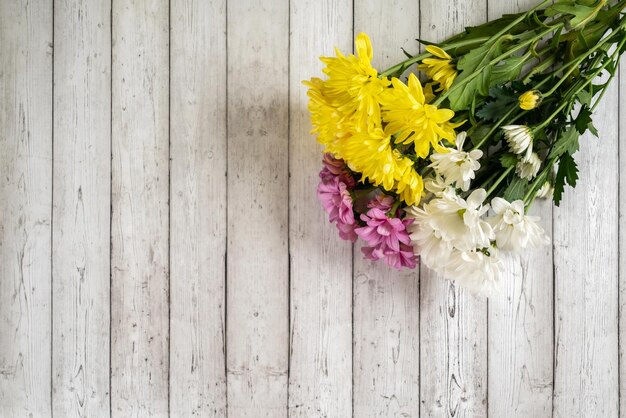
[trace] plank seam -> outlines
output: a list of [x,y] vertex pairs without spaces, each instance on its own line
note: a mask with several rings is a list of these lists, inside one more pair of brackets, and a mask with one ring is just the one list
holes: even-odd
[[228,217],[229,212],[228,207],[229,196],[228,185],[229,159],[229,74],[228,70],[229,66],[228,39],[229,30],[228,25],[228,0],[224,0],[224,36],[225,48],[224,52],[225,56],[225,104],[224,108],[225,146],[224,154],[225,162],[225,175],[224,179],[225,185],[225,189],[224,194],[226,207],[224,211],[225,220],[224,237],[224,263],[223,318],[222,330],[224,363],[224,394],[225,398],[224,403],[224,417],[228,418],[229,412],[229,401],[228,390],[229,386],[228,363],[228,346],[227,342],[228,332],[228,241],[229,224]]
[[287,165],[288,174],[287,179],[287,271],[287,324],[288,328],[287,333],[287,369],[286,402],[286,412],[288,417],[290,413],[290,392],[291,370],[291,308],[291,236],[290,232],[291,228],[291,205],[288,203],[291,202],[291,170],[290,163],[291,149],[290,145],[291,141],[291,75],[291,1],[287,0],[287,7],[287,81],[287,156],[288,160]]
[[171,74],[171,34],[172,30],[171,19],[171,0],[168,0],[168,251],[167,273],[168,283],[168,351],[167,355],[168,359],[168,377],[167,404],[168,416],[171,416],[171,402],[170,398],[171,382],[171,212],[172,214],[171,205],[172,198],[171,189],[171,169],[172,165],[171,150]]
[[[620,348],[622,344],[621,338],[621,325],[620,305],[621,301],[620,294],[620,288],[622,269],[619,260],[620,256],[621,244],[620,224],[621,218],[621,174],[618,170],[617,179],[617,200],[618,204],[617,225],[617,244],[618,266],[618,274],[617,281],[618,285],[617,298],[617,303],[618,311],[617,318],[618,354],[617,359],[618,381],[618,416],[621,416],[622,404],[622,380],[619,375],[621,368],[621,363]],[[618,64],[616,78],[617,88],[618,118],[617,116],[618,134],[617,148],[618,167],[620,167],[620,141],[622,133],[622,123],[620,117],[619,110],[621,106],[622,97],[621,93],[622,73]]]
[[[350,331],[351,335],[351,385],[350,391],[351,401],[351,408],[350,415],[354,418],[356,418],[354,414],[355,408],[355,398],[354,394],[355,380],[355,335],[354,329],[355,327],[354,318],[355,294],[354,290],[355,282],[355,265],[354,261],[355,253],[355,244],[351,243],[350,260],[350,270],[351,284],[350,288],[352,293],[350,298],[351,304],[350,310],[351,316],[351,327]],[[352,38],[351,36],[352,51],[354,54],[354,41],[356,29],[355,26],[355,4],[356,0],[352,0]]]
[[110,173],[109,218],[109,395],[109,417],[112,418],[112,328],[112,284],[113,276],[112,272],[113,242],[112,238],[113,220],[113,73],[114,69],[113,60],[113,38],[114,34],[113,27],[113,4],[114,0],[111,0],[110,5],[109,25],[110,31],[110,77],[109,81],[110,93],[110,142],[109,146],[110,154]]
[[55,184],[54,179],[54,157],[55,153],[54,140],[54,125],[55,127],[54,111],[55,83],[54,85],[55,67],[55,2],[52,0],[52,54],[51,77],[51,181],[51,193],[50,200],[51,204],[50,213],[50,366],[51,370],[50,377],[50,416],[53,418],[54,414],[53,390],[54,384],[54,373],[53,369],[54,365],[54,281],[54,187]]

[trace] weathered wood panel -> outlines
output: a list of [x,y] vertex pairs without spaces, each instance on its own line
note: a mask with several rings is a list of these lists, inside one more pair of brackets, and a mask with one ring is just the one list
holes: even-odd
[[111,402],[113,416],[130,417],[165,416],[168,412],[168,344],[169,335],[168,302],[169,168],[169,97],[169,10],[167,1],[134,0],[125,2],[113,2],[112,16],[112,161],[111,328]]
[[228,3],[228,102],[228,207],[227,252],[227,364],[228,416],[233,417],[287,417],[289,332],[288,201],[288,102],[289,0],[233,0]]
[[225,320],[226,185],[226,1],[172,0],[171,5],[171,58],[170,115],[171,148],[170,289],[170,407],[172,416],[226,416]]
[[299,417],[322,416],[352,416],[352,249],[350,243],[341,241],[334,225],[330,224],[316,197],[316,188],[319,181],[318,173],[321,168],[321,148],[311,136],[306,90],[301,81],[321,72],[322,64],[316,56],[333,54],[332,46],[336,46],[345,51],[351,51],[352,39],[352,1],[292,1],[290,8],[291,35],[290,40],[290,134],[289,159],[290,175],[289,192],[290,284],[290,343],[289,406],[290,416]]
[[[619,396],[619,414],[620,418],[626,417],[626,384],[623,383],[626,379],[626,363],[624,363],[624,356],[626,353],[626,321],[626,245],[626,217],[626,174],[623,170],[619,170],[619,228],[618,232],[619,254],[619,336],[619,379],[620,383],[619,387],[620,391]],[[618,167],[622,167],[626,162],[626,147],[623,142],[626,141],[626,63],[622,62],[619,71],[619,76],[612,82],[619,83],[618,107],[619,109],[619,141],[617,146],[619,154],[619,163]]]
[[63,417],[95,417],[109,416],[110,404],[109,352],[110,338],[110,237],[111,115],[111,64],[110,1],[56,1],[54,11],[54,144],[53,279],[53,377],[52,400],[54,414]]
[[[552,245],[543,248],[526,252],[520,256],[510,255],[504,258],[504,270],[502,291],[489,299],[488,314],[488,372],[489,416],[549,418],[552,414],[553,366],[553,290]],[[521,12],[537,5],[535,0],[509,0],[488,3],[488,19],[496,19],[504,14]],[[548,234],[552,235],[552,201],[536,199],[530,213],[541,218],[541,225]]]
[[[354,410],[357,417],[419,416],[419,269],[397,271],[381,263],[374,263],[364,259],[359,242],[354,251],[354,373]],[[374,53],[374,64],[380,71],[406,58],[401,49],[403,47],[410,51],[416,51],[419,45],[414,39],[419,37],[419,0],[395,0],[391,3],[368,0],[355,0],[355,34],[365,32],[372,38]]]
[[[478,417],[487,416],[487,299],[473,296],[454,282],[444,281],[423,266],[420,272],[420,322],[421,406],[421,415],[426,416],[473,416]],[[440,41],[462,30],[465,26],[479,24],[486,20],[486,0],[463,1],[459,0],[447,0],[439,2],[421,1],[421,37],[427,40]]]
[[0,1],[0,417],[49,416],[51,412],[51,269],[52,161],[52,26],[53,16],[52,1],[46,0],[30,1]]
[[554,210],[555,327],[554,417],[583,416],[590,417],[618,416],[619,390],[618,341],[618,182],[619,175],[618,154],[618,84],[613,82],[594,114],[594,123],[598,128],[600,140],[587,133],[580,140],[580,150],[575,156],[580,172],[580,179],[575,190],[567,188],[560,207]]

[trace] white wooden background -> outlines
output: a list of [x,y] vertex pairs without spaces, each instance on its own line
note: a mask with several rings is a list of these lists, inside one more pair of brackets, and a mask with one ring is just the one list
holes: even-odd
[[359,249],[339,240],[315,199],[321,149],[310,136],[303,79],[320,73],[319,55],[331,54],[333,45],[350,52],[354,34],[364,30],[372,37],[379,68],[402,59],[401,46],[415,52],[417,37],[440,41],[467,26],[532,6],[533,0],[0,0],[0,417],[419,417],[626,417],[626,363],[620,361],[626,345],[621,322],[626,320],[626,275],[617,274],[626,266],[626,251],[620,251],[619,235],[625,233],[626,179],[621,171],[626,150],[617,140],[626,141],[626,113],[626,65],[595,115],[601,139],[586,136],[578,156],[583,179],[558,210],[545,203],[535,208],[553,237],[553,246],[507,263],[504,293],[488,300],[473,298],[453,283],[442,282],[427,270],[400,273],[362,260]]

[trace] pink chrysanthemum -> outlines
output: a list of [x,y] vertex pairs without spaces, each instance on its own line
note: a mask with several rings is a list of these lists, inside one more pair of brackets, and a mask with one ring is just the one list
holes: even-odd
[[323,162],[324,166],[319,175],[322,181],[326,183],[332,181],[335,177],[339,178],[341,182],[345,183],[349,190],[354,188],[356,184],[354,179],[348,171],[345,163],[343,160],[334,158],[333,154],[326,153],[323,157]]
[[324,209],[329,215],[330,222],[335,222],[338,229],[340,237],[345,240],[355,242],[357,237],[354,231],[356,226],[353,209],[352,198],[346,184],[340,180],[340,177],[336,176],[326,182],[322,179],[318,186],[317,193],[319,199]]
[[407,225],[411,224],[413,220],[408,218],[403,219],[386,216],[389,209],[385,210],[388,206],[389,200],[384,198],[377,198],[375,202],[370,202],[371,207],[366,214],[362,214],[360,218],[367,225],[355,229],[356,234],[367,242],[368,246],[362,248],[365,257],[372,260],[384,259],[385,263],[390,266],[399,269],[403,267],[413,268],[417,265],[417,260],[412,247],[410,238],[406,229]]

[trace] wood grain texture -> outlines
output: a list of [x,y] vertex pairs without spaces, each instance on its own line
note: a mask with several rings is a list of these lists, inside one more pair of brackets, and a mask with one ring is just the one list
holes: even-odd
[[554,211],[555,325],[555,358],[554,417],[605,417],[618,415],[619,390],[618,343],[618,180],[618,84],[613,82],[594,114],[594,125],[598,128],[600,140],[587,133],[580,140],[580,151],[574,155],[581,173],[576,189],[567,188],[561,206]]
[[0,1],[0,417],[50,416],[51,411],[51,247],[52,183],[52,0],[26,1]]
[[[420,375],[421,415],[441,417],[482,417],[487,415],[487,301],[483,298],[475,297],[453,282],[445,281],[423,266],[420,271],[420,358],[421,370]],[[457,0],[446,0],[441,2],[421,1],[421,37],[427,40],[440,41],[462,30],[465,26],[479,24],[486,20],[486,0],[463,1]]]
[[[501,291],[488,300],[488,372],[489,416],[524,417],[552,417],[553,365],[553,290],[552,245],[539,249],[527,251],[520,256],[511,254],[504,258],[504,271]],[[536,0],[508,0],[488,3],[488,19],[496,19],[504,14],[522,12],[536,5]],[[540,224],[546,231],[548,235],[552,235],[552,201],[536,199],[530,213],[541,218]]]
[[290,138],[289,151],[290,173],[289,193],[290,215],[289,219],[290,259],[290,335],[289,412],[292,417],[331,416],[352,416],[352,251],[350,243],[341,240],[334,225],[330,224],[316,197],[316,188],[319,181],[318,174],[321,168],[321,147],[310,134],[310,116],[307,109],[308,97],[301,81],[321,72],[322,64],[316,57],[322,55],[333,55],[333,45],[345,51],[352,51],[352,1],[318,1],[292,1],[290,8],[291,35],[290,40]]
[[111,93],[111,63],[110,2],[93,0],[82,2],[67,0],[56,2],[54,10],[54,42],[56,46],[54,56],[54,127],[53,296],[53,375],[52,402],[54,415],[64,417],[108,417],[110,408],[109,381],[110,257]]
[[[619,414],[620,418],[626,417],[626,384],[622,383],[626,380],[626,365],[625,361],[626,349],[626,248],[624,244],[626,243],[626,174],[623,170],[619,170],[619,228],[618,232],[619,252],[619,362],[619,379],[620,383],[619,387],[620,391],[619,396]],[[619,168],[626,162],[626,146],[624,142],[626,139],[626,62],[621,62],[618,77],[612,82],[619,83],[618,105],[619,111],[618,119],[619,129],[619,141],[617,146],[619,151]]]
[[[354,247],[354,330],[353,334],[354,354],[354,411],[356,417],[418,417],[419,411],[419,270],[396,271],[382,263],[374,263],[363,258],[361,242]],[[372,38],[374,53],[373,65],[381,71],[405,58],[401,48],[411,51],[417,50],[419,44],[414,39],[419,37],[419,0],[395,0],[391,2],[382,2],[370,0],[356,0],[354,4],[354,15],[355,34],[365,32]]]
[[124,2],[113,2],[112,121],[112,181],[111,328],[112,416],[129,417],[166,416],[168,412],[168,344],[169,333],[168,304],[169,289],[168,276],[169,192],[168,188],[169,160],[168,109],[169,49],[169,14],[168,1],[135,0]]
[[172,0],[171,5],[171,65],[170,106],[171,145],[170,292],[170,410],[173,417],[210,416],[226,416],[225,319],[226,186],[226,1]]
[[287,417],[288,398],[289,307],[288,226],[288,104],[289,0],[233,0],[228,3],[228,62],[228,137],[227,324],[227,367],[228,417]]

